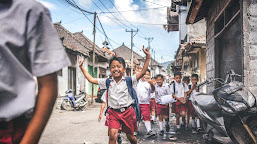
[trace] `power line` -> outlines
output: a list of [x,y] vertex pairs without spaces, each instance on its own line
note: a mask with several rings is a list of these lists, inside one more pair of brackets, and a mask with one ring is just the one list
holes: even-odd
[[[114,18],[126,27],[131,28],[119,20],[116,16],[111,13],[110,13]],[[105,6],[101,0],[99,0],[101,4],[105,7],[106,10],[110,12],[108,8]],[[92,1],[94,0],[90,0]]]
[[[81,8],[76,8],[78,7],[76,3],[74,1],[74,4],[72,6],[75,8],[79,9],[82,13],[93,26],[94,24],[88,17],[84,12],[84,10],[83,12]],[[113,40],[107,36],[97,27],[96,28],[97,30],[105,36],[111,41],[118,45],[122,45],[118,43]],[[62,1],[66,1],[66,2],[70,0],[64,0]],[[70,4],[69,2],[68,4]]]
[[110,42],[104,29],[98,16],[97,17],[97,18],[102,29],[105,35],[105,36],[110,44],[110,45],[112,48],[113,50],[113,48]]
[[[152,9],[156,9],[167,8],[167,6],[164,6],[160,7],[152,8],[140,9],[134,10],[130,10],[118,11],[122,13],[124,12],[128,12],[139,11],[146,11]],[[114,12],[110,11],[112,12],[100,12],[103,13],[119,13],[114,11],[112,11]]]
[[166,7],[170,7],[169,6],[165,6],[161,4],[155,3],[147,0],[143,0],[143,1],[157,5]]

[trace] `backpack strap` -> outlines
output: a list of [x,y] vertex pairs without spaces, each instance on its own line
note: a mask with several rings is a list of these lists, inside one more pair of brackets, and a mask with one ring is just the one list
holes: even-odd
[[134,109],[136,115],[137,121],[140,121],[141,119],[141,115],[139,105],[137,96],[136,92],[133,87],[132,82],[132,77],[126,77],[125,80],[126,78],[126,82],[128,89],[130,95],[134,101],[134,103],[132,105]]
[[109,87],[111,82],[109,78],[107,78],[106,81],[106,101],[107,107],[104,115],[106,116],[107,113],[109,108],[108,103],[108,93]]

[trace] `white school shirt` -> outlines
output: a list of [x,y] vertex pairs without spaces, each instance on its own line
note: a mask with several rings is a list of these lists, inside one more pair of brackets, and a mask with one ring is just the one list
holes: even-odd
[[151,92],[151,86],[148,82],[144,81],[143,82],[141,78],[138,82],[136,89],[137,96],[138,98],[139,104],[150,104]]
[[[120,81],[117,84],[116,81],[114,79],[110,79],[111,82],[110,83],[108,93],[108,106],[115,109],[119,109],[124,107],[128,107],[129,106],[134,102],[129,93],[128,88],[127,86],[125,77],[122,77]],[[106,84],[106,79],[108,78],[98,78],[98,82],[100,89],[107,89]],[[132,78],[132,85],[134,88],[137,84],[137,82],[136,75],[133,75]]]
[[[196,92],[195,88],[191,93],[189,97],[190,102],[191,101],[193,96],[195,96],[197,92]],[[201,87],[199,90],[199,93],[203,93],[203,89]],[[191,86],[192,88],[192,85]]]
[[[188,85],[184,83],[184,85],[181,81],[181,83],[174,82],[170,87],[170,89],[173,95],[173,93],[174,93],[176,97],[181,98],[182,98],[186,95],[184,94],[189,91],[188,86]],[[173,86],[175,83],[175,93],[174,90],[174,86]]]
[[103,94],[101,98],[102,101],[106,103],[106,97],[107,89]]
[[160,103],[161,103],[161,97],[165,95],[171,95],[172,94],[168,85],[164,83],[161,87],[157,84],[155,86],[155,99],[157,104]]

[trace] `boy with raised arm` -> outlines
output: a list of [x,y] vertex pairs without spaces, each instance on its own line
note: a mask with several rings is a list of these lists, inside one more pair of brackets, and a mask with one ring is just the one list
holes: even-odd
[[[123,75],[126,71],[124,58],[118,57],[113,57],[110,61],[109,65],[111,73],[113,77],[112,79],[107,79],[105,78],[101,79],[93,78],[86,70],[83,66],[84,59],[80,57],[79,64],[82,71],[84,75],[88,80],[90,82],[94,84],[98,84],[101,89],[108,89],[108,106],[110,107],[108,111],[109,117],[109,124],[108,128],[110,133],[109,140],[109,144],[115,144],[117,137],[119,128],[122,127],[122,131],[125,132],[128,139],[132,144],[137,144],[137,139],[133,134],[137,129],[137,121],[134,109],[133,109],[132,105],[134,102],[131,95],[130,96],[128,88],[127,84],[127,78],[123,77]],[[144,49],[143,47],[143,51],[146,55],[146,59],[142,71],[139,72],[132,76],[131,75],[130,83],[132,83],[132,86],[136,86],[138,81],[146,72],[149,64],[150,58],[150,54],[149,49]],[[110,80],[110,83],[107,87],[107,80]]]

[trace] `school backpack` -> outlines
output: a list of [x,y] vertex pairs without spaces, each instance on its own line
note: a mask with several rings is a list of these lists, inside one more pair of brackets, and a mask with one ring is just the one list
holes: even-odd
[[[175,94],[175,83],[173,83],[173,88]],[[185,84],[183,83],[182,83],[184,88],[185,88]]]
[[[134,101],[134,104],[133,102],[132,106],[134,109],[136,115],[137,121],[140,121],[141,117],[140,109],[138,101],[138,99],[135,89],[133,87],[132,83],[132,79],[133,78],[129,77],[124,78],[126,79],[126,83],[128,88],[129,93],[131,97]],[[107,93],[108,93],[109,86],[111,81],[110,80],[109,78],[106,79],[106,83]],[[109,108],[107,105],[107,109],[105,113],[106,114]],[[108,104],[108,101],[106,98],[107,102]]]

